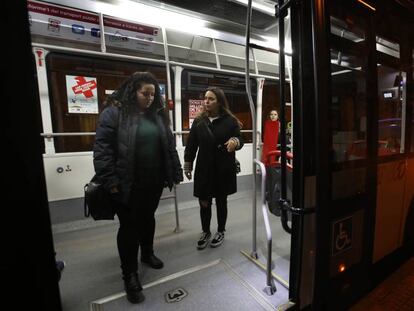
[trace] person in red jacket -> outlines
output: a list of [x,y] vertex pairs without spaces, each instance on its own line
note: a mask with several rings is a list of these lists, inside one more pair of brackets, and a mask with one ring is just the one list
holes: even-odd
[[265,121],[264,132],[263,144],[262,153],[262,161],[265,165],[269,165],[268,153],[271,151],[277,150],[278,138],[280,126],[280,123],[278,119],[278,112],[275,110],[271,110],[269,114],[269,119]]

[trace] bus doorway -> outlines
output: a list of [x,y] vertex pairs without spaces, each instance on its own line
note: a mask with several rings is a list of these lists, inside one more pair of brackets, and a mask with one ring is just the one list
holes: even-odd
[[[305,219],[302,268],[299,295],[301,306],[307,301],[305,262],[314,266],[309,287],[311,292],[310,307],[316,310],[343,310],[349,308],[354,302],[373,288],[380,278],[403,261],[405,233],[410,221],[410,205],[413,199],[412,174],[412,44],[409,39],[412,23],[402,6],[389,2],[376,1],[372,4],[360,1],[312,1],[308,8],[303,2],[298,10],[307,13],[298,15],[297,23],[292,26],[292,36],[297,35],[293,49],[301,50],[296,61],[300,65],[299,90],[292,95],[302,99],[302,105],[294,105],[295,109],[300,106],[307,118],[293,124],[302,126],[303,142],[302,151],[305,173],[301,180],[304,185],[305,201],[314,198],[315,219]],[[311,242],[314,233],[314,249],[306,250],[306,244]],[[313,196],[308,195],[310,183],[314,188]],[[306,25],[312,28],[311,33],[305,31]],[[307,14],[312,15],[312,21],[307,20]],[[296,26],[303,32],[293,31]]]

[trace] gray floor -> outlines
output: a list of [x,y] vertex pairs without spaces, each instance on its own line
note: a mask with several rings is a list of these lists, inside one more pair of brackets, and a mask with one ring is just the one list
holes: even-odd
[[[125,298],[124,294],[111,297],[94,302],[93,306],[95,310],[111,311],[128,310],[197,310],[201,311],[222,310],[231,311],[274,310],[273,306],[266,301],[263,296],[259,294],[223,260],[217,260],[203,266],[196,266],[196,269],[188,269],[169,278],[155,282],[144,287],[146,300],[138,306],[129,303]],[[175,302],[174,297],[180,297]],[[237,301],[237,304],[232,302]]]
[[[226,236],[223,245],[215,249],[209,247],[201,251],[196,250],[195,245],[200,233],[199,209],[196,201],[189,201],[180,204],[180,232],[175,234],[175,215],[171,208],[165,208],[156,214],[157,224],[155,242],[156,253],[165,263],[164,269],[155,270],[140,265],[140,279],[143,284],[149,284],[178,272],[197,266],[210,263],[215,260],[221,260],[252,290],[263,297],[267,304],[276,307],[288,301],[288,291],[276,281],[277,293],[268,297],[263,291],[266,279],[263,271],[242,255],[240,251],[251,252],[252,242],[252,205],[250,191],[243,191],[229,197],[229,210]],[[116,244],[117,221],[95,221],[87,219],[68,223],[62,223],[53,226],[55,248],[57,252],[57,259],[65,260],[66,264],[60,283],[61,297],[64,311],[78,311],[89,310],[91,302],[118,294],[122,302],[115,310],[142,310],[128,304],[124,295]],[[281,229],[280,219],[271,215],[271,223],[273,239],[274,272],[288,282],[290,242],[290,236]],[[220,295],[220,289],[225,289],[229,303],[240,311],[245,304],[242,299],[236,299],[228,288],[238,288],[240,282],[229,283],[228,277],[223,276],[223,280],[212,278],[208,285],[213,287],[213,294]],[[165,310],[159,308],[159,304],[166,304],[164,298],[166,287],[159,286],[143,290],[147,297],[144,310]],[[257,247],[260,261],[265,265],[266,241],[261,211],[258,207]],[[195,280],[192,286],[197,287],[197,273],[181,278],[186,287],[191,287],[191,279]],[[170,304],[167,310],[205,310],[200,307],[196,309],[192,307],[182,308],[180,304]],[[216,225],[215,211],[213,207],[212,230]],[[154,299],[156,291],[162,292]],[[240,297],[244,296],[241,290]]]

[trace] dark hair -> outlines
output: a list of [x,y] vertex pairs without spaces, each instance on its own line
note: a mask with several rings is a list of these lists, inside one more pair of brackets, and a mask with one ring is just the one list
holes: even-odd
[[[148,109],[147,112],[150,116],[154,116],[159,110],[164,108],[164,102],[161,96],[159,84],[157,80],[153,74],[149,72],[135,72],[123,82],[119,88],[110,95],[107,98],[104,103],[105,106],[109,106],[111,105],[120,107],[120,108],[123,113],[127,113],[132,110],[133,111],[137,106],[137,97],[136,92],[145,84],[153,84],[155,88],[154,100],[152,104]],[[165,123],[169,125],[169,118],[167,113],[164,109],[163,118]]]
[[[241,122],[231,111],[229,107],[228,101],[223,90],[221,88],[215,87],[210,87],[204,92],[210,91],[216,95],[217,101],[219,105],[219,113],[220,115],[227,114],[234,118],[238,123],[240,128],[241,128],[243,124]],[[206,117],[208,112],[204,111],[203,110],[200,114],[200,117]]]

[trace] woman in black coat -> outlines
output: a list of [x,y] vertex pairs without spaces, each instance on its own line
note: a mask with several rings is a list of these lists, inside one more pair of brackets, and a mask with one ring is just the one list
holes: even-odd
[[243,143],[240,134],[240,122],[231,112],[223,90],[215,87],[207,90],[205,94],[204,103],[204,110],[193,122],[185,150],[184,161],[185,159],[184,172],[188,179],[192,178],[193,163],[198,150],[194,178],[194,196],[199,197],[201,223],[203,231],[197,245],[198,250],[204,249],[209,244],[211,236],[210,227],[212,198],[215,198],[217,210],[217,218],[218,226],[217,231],[209,246],[214,247],[221,245],[224,239],[224,235],[227,217],[227,196],[237,191],[235,156],[235,150],[242,149]]
[[176,150],[173,135],[170,129],[168,114],[164,109],[158,82],[153,75],[147,72],[136,72],[127,79],[105,102],[106,107],[102,112],[99,119],[94,147],[94,166],[97,177],[111,194],[120,224],[117,236],[117,242],[126,293],[129,301],[133,303],[138,303],[144,300],[141,285],[138,278],[138,250],[141,246],[141,261],[156,269],[160,269],[164,266],[162,261],[154,255],[153,244],[155,229],[155,221],[154,214],[157,208],[164,187],[172,188],[174,183],[178,183],[183,180],[181,164]]

